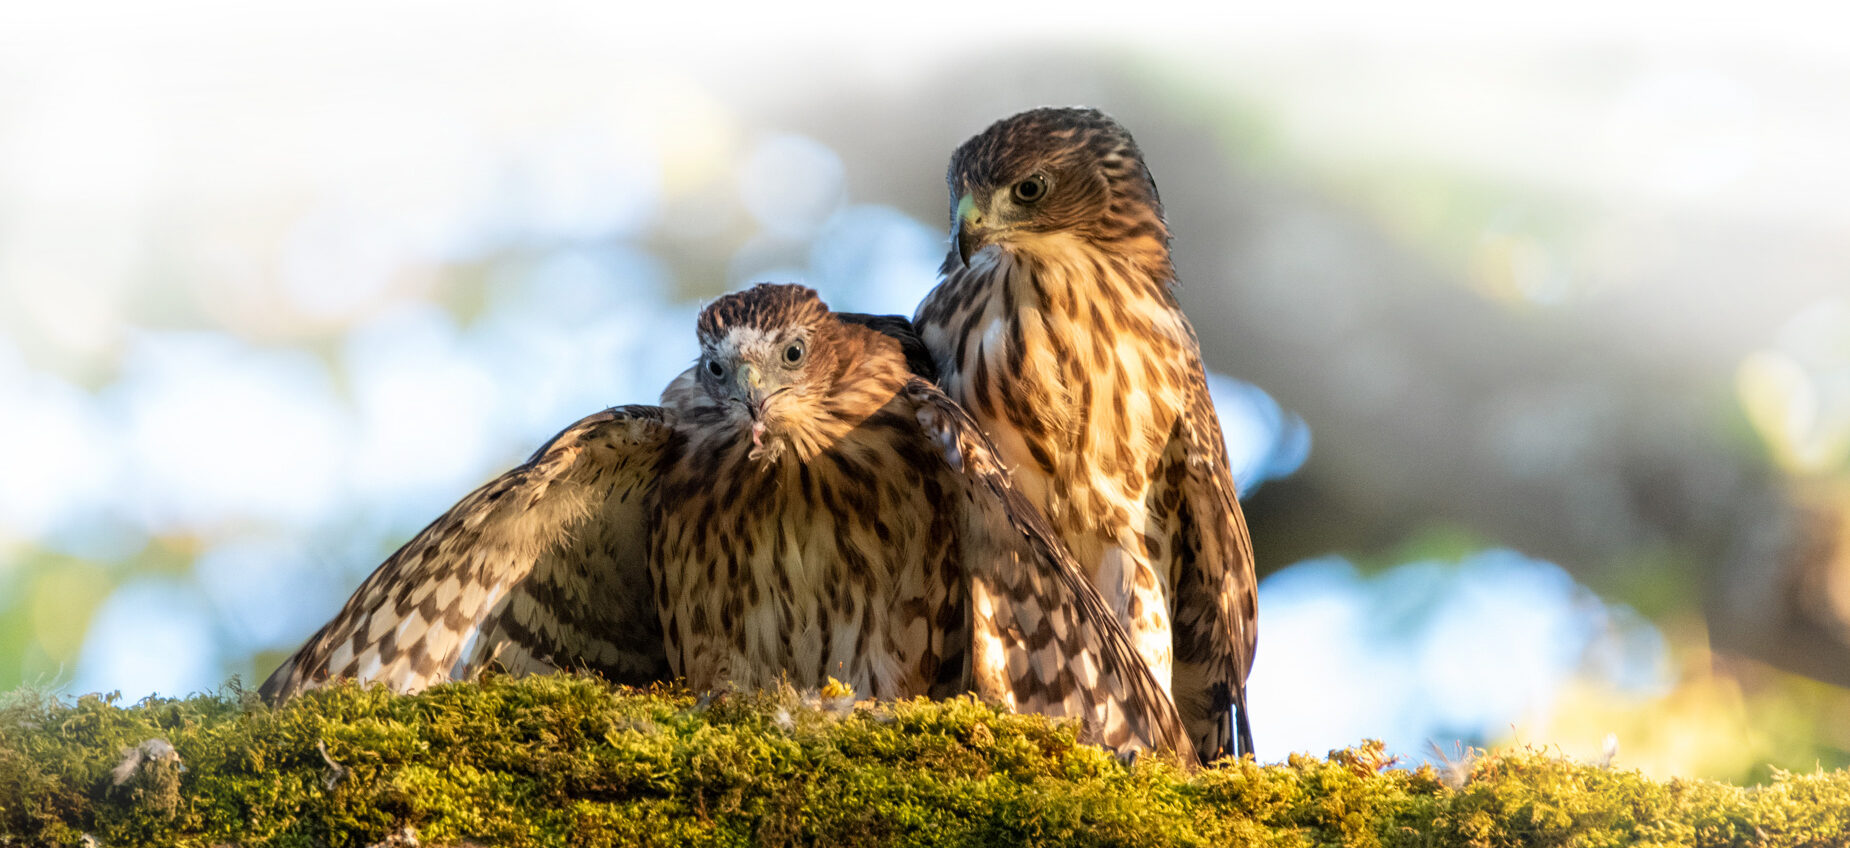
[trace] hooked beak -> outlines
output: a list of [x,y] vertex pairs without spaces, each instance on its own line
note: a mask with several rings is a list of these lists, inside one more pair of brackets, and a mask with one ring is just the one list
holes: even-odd
[[755,418],[761,409],[764,396],[762,389],[763,379],[760,370],[753,364],[747,363],[740,366],[736,375],[737,396],[750,408]]
[[953,225],[953,236],[961,262],[968,267],[970,256],[984,245],[986,234],[983,227],[983,218],[975,203],[974,196],[970,193],[966,193],[960,197],[955,211]]
[[752,421],[751,435],[754,448],[763,449],[763,440],[767,427],[764,417],[766,407],[771,399],[789,390],[790,386],[784,386],[767,393],[764,389],[763,376],[757,367],[749,363],[741,366],[737,373],[737,394],[734,399],[744,405]]

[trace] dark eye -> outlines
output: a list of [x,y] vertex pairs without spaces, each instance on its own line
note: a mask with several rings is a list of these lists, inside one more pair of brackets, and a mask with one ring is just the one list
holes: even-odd
[[785,350],[783,356],[786,363],[790,365],[795,365],[801,362],[805,353],[805,349],[803,341],[799,340],[791,343]]
[[1033,203],[1045,196],[1048,187],[1045,178],[1037,174],[1029,177],[1016,184],[1013,188],[1013,198],[1020,203]]
[[706,369],[709,374],[717,378],[723,376],[723,368],[717,361],[710,360],[706,362]]

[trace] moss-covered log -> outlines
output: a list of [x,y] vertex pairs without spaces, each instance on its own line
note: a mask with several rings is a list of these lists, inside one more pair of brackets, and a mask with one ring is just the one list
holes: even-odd
[[1209,845],[1220,846],[1681,845],[1834,846],[1850,844],[1850,773],[1782,775],[1768,786],[1743,788],[1702,781],[1660,781],[1529,751],[1482,756],[1448,774],[1391,767],[1376,745],[1266,767],[1240,761],[1190,773],[1148,760],[1127,766],[1100,750],[1076,744],[1070,728],[967,701],[861,705],[778,692],[701,701],[684,692],[621,692],[592,679],[559,676],[447,686],[406,698],[351,686],[320,691],[273,710],[240,691],[119,707],[91,695],[71,704],[17,692],[0,711],[0,844],[365,846],[373,844],[598,845]]

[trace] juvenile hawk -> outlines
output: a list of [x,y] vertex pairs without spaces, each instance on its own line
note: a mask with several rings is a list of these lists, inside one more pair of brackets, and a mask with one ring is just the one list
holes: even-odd
[[914,321],[941,374],[941,386],[985,428],[1025,496],[1041,509],[1130,633],[1138,650],[1171,693],[1202,756],[1252,751],[1243,690],[1255,647],[1256,599],[1252,552],[1193,330],[1170,291],[1175,279],[1158,191],[1130,134],[1105,114],[1091,109],[1037,109],[997,122],[956,149],[948,171],[954,247],[943,265],[940,282],[919,307]]
[[266,697],[285,697],[335,676],[371,680],[405,691],[472,675],[490,663],[521,673],[583,666],[630,685],[680,676],[697,689],[791,683],[817,688],[831,675],[874,697],[946,696],[971,690],[1020,710],[1081,718],[1087,738],[1118,749],[1193,750],[1172,704],[1051,529],[1009,484],[980,430],[954,403],[908,368],[905,320],[835,315],[806,287],[763,285],[714,301],[698,318],[701,359],[664,391],[662,407],[618,406],[571,425],[521,466],[480,488],[420,533],[365,581],[343,610],[262,686]]

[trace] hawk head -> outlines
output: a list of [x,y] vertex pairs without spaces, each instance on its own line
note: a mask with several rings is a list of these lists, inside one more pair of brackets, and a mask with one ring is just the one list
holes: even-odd
[[947,177],[952,205],[953,236],[960,261],[967,266],[973,253],[993,244],[1027,247],[1050,235],[1071,235],[1093,242],[1118,242],[1139,238],[1153,238],[1166,248],[1168,236],[1156,187],[1129,132],[1104,113],[1088,108],[1041,108],[1000,120],[964,143],[953,153]]
[[761,283],[745,291],[723,296],[704,308],[696,323],[702,353],[694,369],[695,378],[722,426],[750,439],[752,459],[779,459],[788,443],[809,449],[832,441],[832,423],[861,411],[842,403],[845,384],[863,379],[863,364],[886,365],[903,380],[905,365],[896,343],[883,356],[868,357],[864,349],[884,336],[841,323],[813,290],[799,285]]

